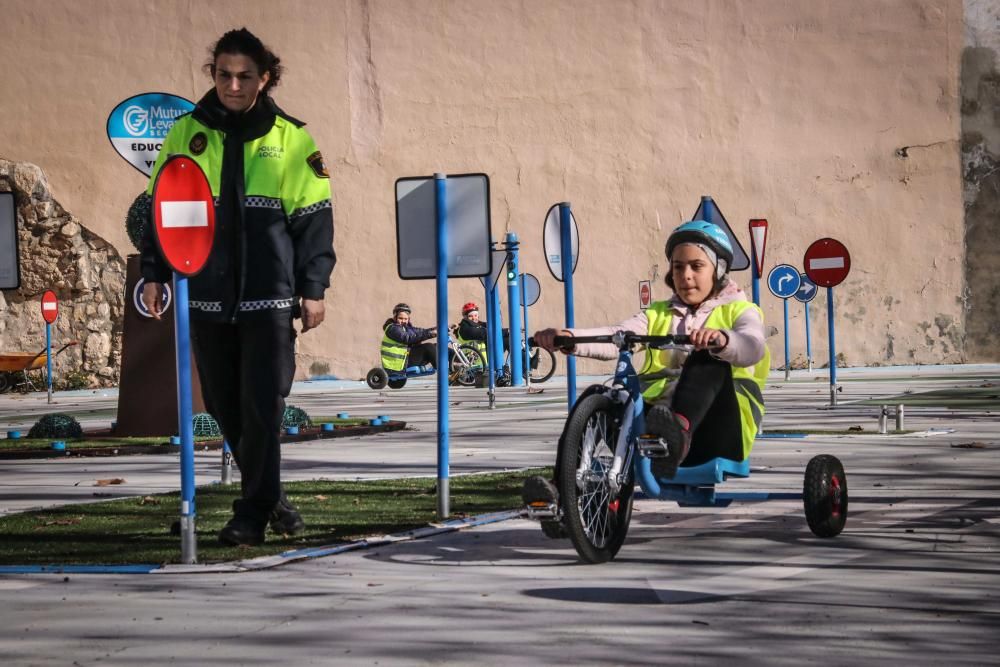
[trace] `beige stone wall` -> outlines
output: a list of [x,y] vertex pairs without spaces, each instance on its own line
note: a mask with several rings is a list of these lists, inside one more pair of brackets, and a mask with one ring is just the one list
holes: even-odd
[[[655,278],[654,297],[665,298],[663,244],[666,232],[691,214],[704,193],[714,197],[748,249],[747,219],[764,216],[772,223],[765,264],[799,264],[809,242],[827,235],[843,240],[852,251],[853,273],[836,292],[838,348],[847,364],[936,363],[964,360],[962,294],[965,287],[958,85],[963,41],[962,0],[844,0],[839,2],[783,0],[644,1],[392,0],[305,2],[134,3],[90,0],[6,0],[0,31],[3,94],[0,98],[0,156],[37,163],[48,173],[55,196],[85,224],[126,253],[123,217],[144,179],[112,151],[103,130],[108,113],[122,98],[156,89],[196,99],[210,84],[201,70],[208,45],[227,28],[247,24],[278,52],[289,69],[274,97],[288,112],[307,121],[333,172],[338,263],[329,297],[330,323],[300,339],[300,371],[320,359],[341,377],[358,377],[376,361],[379,326],[393,303],[404,299],[417,307],[416,322],[431,323],[434,282],[396,279],[393,181],[400,176],[485,171],[491,178],[494,236],[516,231],[524,243],[521,266],[541,279],[542,298],[531,314],[532,326],[561,320],[561,287],[549,275],[542,256],[541,227],[545,212],[555,201],[571,200],[580,227],[582,252],[576,277],[577,323],[602,324],[628,316],[637,308],[637,280]],[[814,357],[826,359],[825,307],[819,298],[812,309]],[[462,280],[450,283],[454,313],[463,301],[483,298],[477,280]],[[801,307],[794,303],[792,350],[805,350]],[[781,326],[781,304],[766,297],[768,323]],[[781,337],[771,338],[776,365],[782,360]]]

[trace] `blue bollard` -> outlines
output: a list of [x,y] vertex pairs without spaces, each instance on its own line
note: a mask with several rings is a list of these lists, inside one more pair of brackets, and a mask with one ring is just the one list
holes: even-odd
[[289,425],[291,426],[286,427],[286,434],[289,435],[298,435],[299,433],[299,427],[294,425]]
[[347,419],[350,417],[349,413],[343,412],[337,414],[337,418],[340,419]]
[[51,443],[51,449],[58,451],[66,451],[66,445],[64,441],[55,441]]
[[181,437],[176,435],[170,437],[170,443],[171,445],[180,446],[181,444]]
[[21,432],[18,430],[7,430],[7,439],[21,439]]
[[390,417],[387,415],[379,415],[378,418],[379,419],[384,423],[388,423],[390,421]]
[[323,423],[321,426],[321,430],[324,432],[330,432],[334,431],[334,424],[332,423]]
[[382,421],[381,419],[376,418],[370,420],[369,423],[372,426],[381,426],[383,422]]

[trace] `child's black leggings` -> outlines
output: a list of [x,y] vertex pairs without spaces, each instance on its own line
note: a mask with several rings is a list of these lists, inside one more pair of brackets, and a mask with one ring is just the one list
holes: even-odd
[[686,361],[676,386],[672,404],[673,410],[689,420],[693,436],[691,451],[683,463],[684,466],[698,465],[719,456],[738,461],[743,460],[742,428],[740,411],[736,396],[730,364],[714,357],[706,350],[692,352]]

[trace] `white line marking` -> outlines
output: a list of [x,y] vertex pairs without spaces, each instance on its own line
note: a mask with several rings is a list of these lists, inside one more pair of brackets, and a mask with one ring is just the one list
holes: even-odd
[[812,270],[829,269],[843,268],[845,264],[844,257],[830,257],[828,258],[823,258],[811,259],[809,268]]
[[207,207],[205,201],[162,201],[161,206],[162,227],[167,228],[183,228],[208,227]]

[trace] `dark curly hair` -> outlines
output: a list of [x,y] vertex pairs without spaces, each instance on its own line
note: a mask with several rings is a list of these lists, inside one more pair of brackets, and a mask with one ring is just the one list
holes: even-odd
[[246,55],[257,65],[258,75],[263,76],[265,72],[269,74],[269,79],[262,92],[266,93],[279,83],[284,68],[280,63],[280,58],[264,45],[260,39],[244,27],[226,32],[211,48],[211,61],[205,64],[204,69],[215,79],[215,63],[221,53]]

